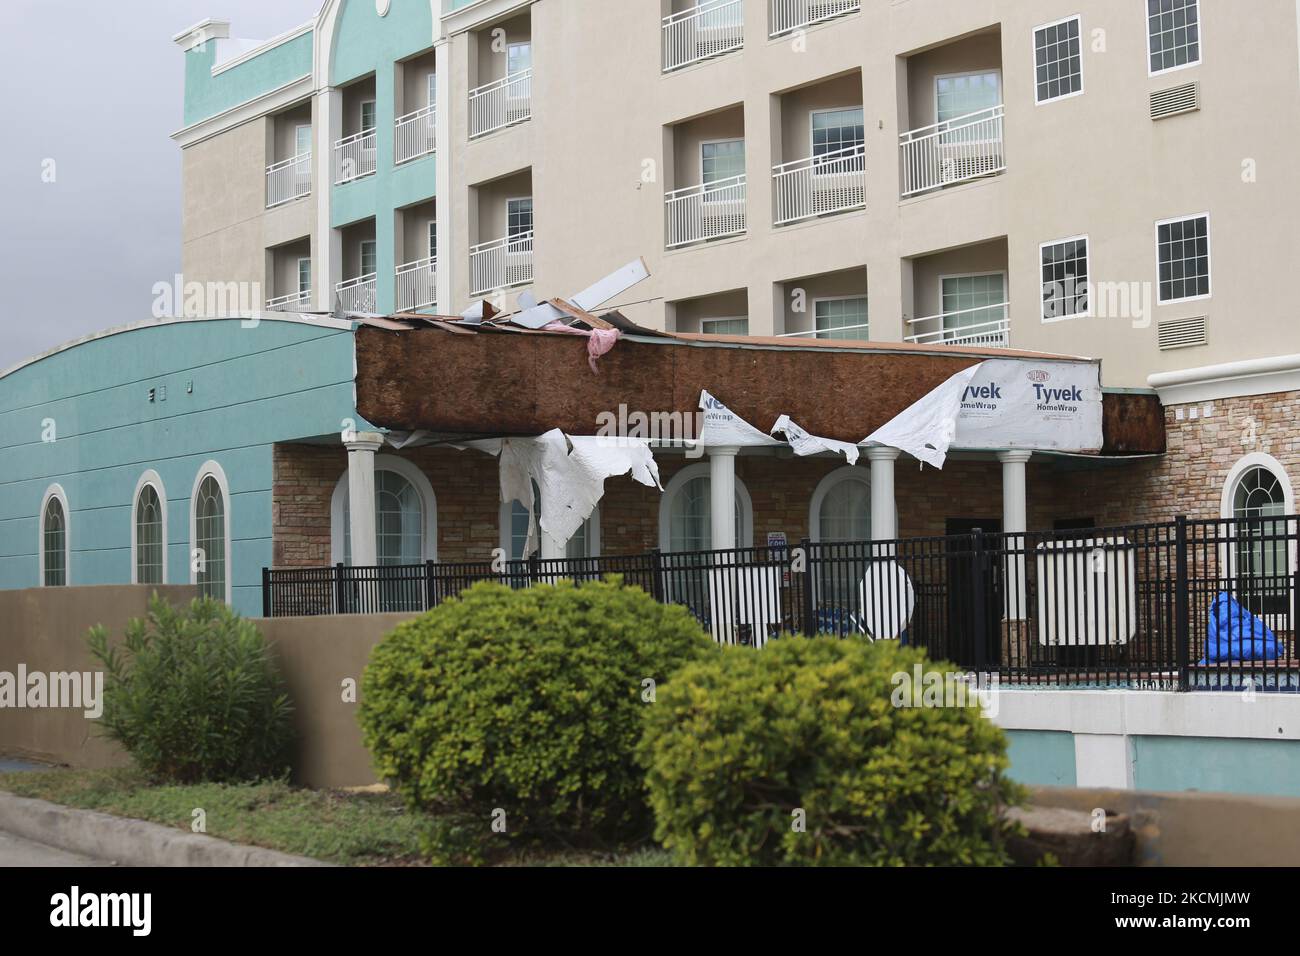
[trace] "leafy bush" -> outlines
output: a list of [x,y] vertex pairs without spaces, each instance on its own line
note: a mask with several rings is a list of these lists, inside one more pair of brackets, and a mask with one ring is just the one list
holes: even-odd
[[404,623],[375,648],[363,678],[360,720],[380,777],[390,780],[412,807],[436,812],[439,822],[429,850],[442,861],[476,860],[491,846],[503,846],[492,823],[503,824],[507,839],[554,838],[571,845],[592,846],[649,835],[651,824],[641,769],[633,757],[649,695],[661,689],[663,681],[682,664],[712,651],[712,643],[684,608],[659,604],[643,591],[615,580],[574,585],[570,583],[516,590],[494,583],[481,583],[416,619]]
[[[1008,764],[1003,733],[975,707],[894,707],[894,674],[945,670],[911,648],[831,638],[777,640],[760,651],[732,647],[713,658],[693,663],[674,676],[647,714],[647,729],[638,751],[648,767],[647,781],[657,821],[656,836],[685,863],[711,865],[839,865],[996,864],[1006,862],[1000,810],[1021,797],[1021,789],[1002,775]],[[795,826],[802,809],[804,833]]]
[[99,625],[88,636],[92,656],[101,663],[105,672],[104,708],[100,723],[107,735],[121,744],[141,769],[154,778],[180,783],[245,781],[276,776],[287,772],[291,730],[291,706],[269,648],[257,627],[217,600],[197,599],[186,608],[176,608],[154,594],[146,617],[129,621],[123,642],[110,647],[108,631]]

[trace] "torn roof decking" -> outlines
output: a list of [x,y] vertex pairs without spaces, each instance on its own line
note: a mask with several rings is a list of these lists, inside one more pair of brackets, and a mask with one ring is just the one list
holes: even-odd
[[[443,436],[537,435],[556,427],[573,436],[597,434],[603,412],[696,414],[701,390],[707,389],[740,417],[764,430],[784,413],[812,434],[856,443],[956,373],[988,358],[1020,358],[1046,363],[1080,360],[1072,357],[1003,349],[661,333],[637,328],[616,312],[599,320],[626,332],[614,349],[600,358],[597,375],[587,365],[587,341],[582,337],[525,329],[505,323],[466,324],[447,319],[408,316],[363,324],[356,331],[358,413],[375,425],[399,431],[422,431]],[[1104,455],[1152,454],[1165,451],[1164,413],[1155,394],[1107,392],[1104,398]]]

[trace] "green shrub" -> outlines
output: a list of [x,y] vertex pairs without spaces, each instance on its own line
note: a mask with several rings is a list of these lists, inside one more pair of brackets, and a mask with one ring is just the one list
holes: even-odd
[[[894,675],[922,664],[925,671],[945,671],[914,649],[831,638],[777,640],[758,652],[736,647],[679,671],[647,714],[646,732],[639,748],[657,821],[656,836],[684,862],[699,865],[841,865],[996,864],[1006,862],[1000,810],[1021,797],[1021,789],[1006,778],[1005,737],[976,707],[894,707]],[[804,833],[794,826],[802,809]]]
[[429,850],[442,861],[479,859],[483,850],[505,845],[492,827],[494,811],[503,811],[506,839],[550,839],[581,847],[649,836],[651,821],[636,751],[651,679],[658,694],[665,679],[683,663],[713,651],[712,643],[685,608],[661,605],[640,589],[613,581],[514,589],[483,582],[416,619],[404,623],[375,648],[363,678],[360,720],[379,775],[391,781],[412,807],[435,812],[439,822]]
[[186,608],[176,608],[154,594],[146,617],[129,621],[123,642],[110,647],[108,632],[101,626],[92,629],[88,638],[92,656],[102,664],[105,673],[104,708],[100,722],[105,733],[123,747],[149,776],[176,783],[229,782],[273,777],[287,772],[291,737],[291,708],[278,670],[260,630],[219,601],[198,598]]

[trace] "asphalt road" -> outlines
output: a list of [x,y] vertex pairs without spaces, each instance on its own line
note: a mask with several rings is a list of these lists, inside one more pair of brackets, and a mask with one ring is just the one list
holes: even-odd
[[111,865],[102,861],[25,840],[4,832],[0,832],[0,867],[94,867]]

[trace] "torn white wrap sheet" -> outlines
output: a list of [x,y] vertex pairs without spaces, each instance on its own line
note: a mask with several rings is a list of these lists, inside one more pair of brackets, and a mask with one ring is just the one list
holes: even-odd
[[782,433],[797,455],[801,457],[827,452],[843,454],[849,465],[856,465],[860,454],[859,446],[850,443],[812,435],[795,423],[786,415],[781,415],[771,429],[773,434]]
[[773,446],[782,444],[731,411],[726,405],[704,390],[700,395],[699,406],[703,413],[703,423],[696,444],[705,447],[734,446],[742,447]]
[[1076,453],[1095,453],[1102,449],[1102,396],[1099,365],[1092,362],[1039,362],[1021,359],[991,359],[957,373],[862,441],[897,448],[941,469],[950,447],[981,450],[1046,450]]
[[[501,492],[503,502],[520,501],[529,512],[529,531],[524,553],[531,554],[536,550],[539,538],[537,526],[559,544],[567,543],[591,515],[602,497],[605,479],[627,474],[643,485],[661,489],[657,466],[647,441],[624,439],[614,441],[598,436],[567,437],[557,428],[535,438],[502,440],[499,463]],[[537,506],[533,493],[534,482],[540,495],[540,519],[536,518]]]

